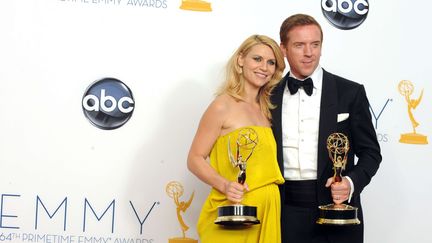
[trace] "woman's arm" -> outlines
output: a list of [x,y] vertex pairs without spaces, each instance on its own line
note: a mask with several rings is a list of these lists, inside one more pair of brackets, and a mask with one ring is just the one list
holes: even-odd
[[207,161],[209,154],[217,139],[221,134],[222,128],[224,128],[224,123],[229,113],[229,106],[227,101],[220,97],[218,97],[212,102],[203,115],[189,151],[187,163],[188,169],[201,180],[227,196],[228,200],[238,204],[241,200],[246,186],[240,184],[236,182],[229,181],[214,170]]

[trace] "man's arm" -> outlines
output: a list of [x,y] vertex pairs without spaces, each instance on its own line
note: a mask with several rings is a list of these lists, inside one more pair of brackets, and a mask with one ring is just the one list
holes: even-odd
[[360,85],[355,97],[350,111],[351,123],[351,139],[352,143],[351,147],[354,153],[358,158],[357,163],[352,170],[346,172],[346,176],[349,176],[353,183],[355,189],[353,195],[356,198],[369,183],[378,170],[382,158],[380,152],[380,148],[375,131],[374,127],[373,127],[371,114],[369,108],[369,104],[364,87],[363,85]]

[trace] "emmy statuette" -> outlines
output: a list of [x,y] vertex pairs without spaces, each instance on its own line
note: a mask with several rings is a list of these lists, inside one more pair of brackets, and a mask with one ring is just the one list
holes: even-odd
[[[242,184],[246,181],[246,163],[248,159],[252,156],[254,149],[258,143],[258,136],[255,130],[251,128],[244,128],[239,131],[238,137],[236,141],[236,146],[237,150],[235,159],[231,151],[230,141],[228,138],[228,155],[229,159],[233,166],[239,168],[239,172],[237,177],[237,181]],[[250,226],[256,224],[260,224],[260,222],[257,218],[257,207],[253,206],[248,206],[240,204],[231,205],[223,206],[218,207],[218,216],[216,220],[215,219],[215,224],[226,226]]]
[[[316,223],[326,225],[352,225],[361,224],[357,216],[357,208],[349,205],[343,204],[331,204],[319,206],[319,217]],[[342,181],[342,172],[345,168],[347,160],[349,148],[349,140],[344,134],[340,133],[333,133],[328,137],[327,142],[327,147],[330,159],[332,160],[334,173],[334,183],[338,183]]]

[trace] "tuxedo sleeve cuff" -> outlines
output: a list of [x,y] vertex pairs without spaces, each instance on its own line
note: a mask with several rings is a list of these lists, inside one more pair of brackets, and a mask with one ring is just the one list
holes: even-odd
[[348,199],[348,203],[350,202],[354,191],[354,185],[351,178],[349,176],[345,176],[348,180],[350,184],[350,188],[351,188]]

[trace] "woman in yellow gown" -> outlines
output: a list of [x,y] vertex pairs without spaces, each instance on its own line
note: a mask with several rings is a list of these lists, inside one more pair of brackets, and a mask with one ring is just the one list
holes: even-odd
[[[226,243],[281,243],[280,226],[280,199],[278,185],[284,183],[276,158],[276,144],[270,127],[271,116],[270,109],[274,108],[269,99],[271,91],[281,78],[285,65],[283,56],[277,43],[271,38],[261,35],[253,35],[246,39],[235,52],[228,62],[226,79],[217,96],[204,113],[191,146],[188,157],[188,168],[201,180],[212,187],[210,194],[204,204],[198,221],[197,228],[201,243],[213,243],[217,242]],[[251,156],[247,161],[246,176],[246,181],[243,185],[237,182],[238,168],[234,167],[229,160],[227,146],[229,141],[231,145],[231,151],[236,151],[235,143],[239,133],[244,128],[251,128],[258,134],[258,142]],[[257,207],[257,216],[261,223],[253,226],[242,228],[230,228],[213,224],[218,215],[217,206],[241,203],[245,205]]]

